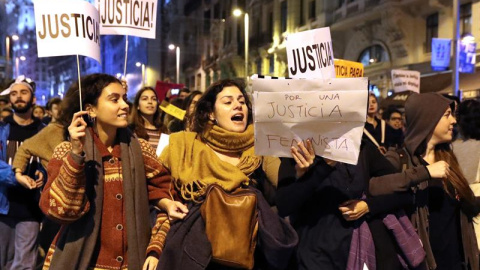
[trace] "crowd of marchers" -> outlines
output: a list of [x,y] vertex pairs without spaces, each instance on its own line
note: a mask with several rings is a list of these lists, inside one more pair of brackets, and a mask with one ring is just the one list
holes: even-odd
[[[357,165],[339,162],[316,155],[312,142],[307,139],[290,148],[291,158],[282,158],[256,155],[251,99],[242,80],[225,79],[215,82],[204,92],[185,88],[162,96],[152,87],[137,88],[133,103],[127,99],[128,86],[126,82],[108,74],[91,74],[72,84],[62,99],[52,97],[44,107],[36,105],[34,81],[22,75],[10,83],[0,97],[0,269],[140,269],[144,270],[247,269],[325,269],[354,270],[371,269],[480,270],[480,226],[476,220],[480,210],[480,103],[479,99],[461,100],[456,97],[434,93],[412,93],[403,104],[384,108],[373,93],[369,94],[368,107]],[[186,111],[183,118],[165,113],[160,106],[161,100]],[[169,142],[162,150],[162,141]]]

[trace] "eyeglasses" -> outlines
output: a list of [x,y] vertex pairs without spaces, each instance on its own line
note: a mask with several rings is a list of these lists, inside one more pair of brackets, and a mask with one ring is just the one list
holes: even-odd
[[394,120],[402,121],[402,118],[400,117],[394,117],[390,118],[390,121],[396,121]]

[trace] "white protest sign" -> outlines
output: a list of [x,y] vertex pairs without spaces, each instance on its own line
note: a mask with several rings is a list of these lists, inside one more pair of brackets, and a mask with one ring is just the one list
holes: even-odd
[[156,33],[157,4],[157,0],[98,0],[101,24],[100,29],[101,35],[123,35],[136,36],[146,38],[155,39]]
[[335,72],[333,50],[329,27],[321,28],[297,33],[288,35],[286,41],[286,47],[289,73],[289,77],[294,78],[335,78]]
[[162,133],[160,137],[158,145],[156,151],[156,155],[159,156],[160,156],[162,152],[169,143],[169,135],[167,134]]
[[90,57],[100,62],[100,47],[99,16],[98,10],[88,2],[82,1],[48,0],[36,0],[34,4],[37,46],[38,57],[43,57],[73,55],[82,55]]
[[284,157],[291,157],[290,148],[302,140],[311,139],[316,154],[330,159],[351,164],[357,164],[363,129],[366,117],[368,94],[368,78],[316,79],[288,79],[284,80],[268,79],[252,79],[254,107],[255,143],[255,151],[257,155],[268,155]]
[[420,89],[420,72],[416,71],[408,70],[392,70],[391,72],[393,88],[394,88],[394,92],[401,92],[409,90],[419,93]]

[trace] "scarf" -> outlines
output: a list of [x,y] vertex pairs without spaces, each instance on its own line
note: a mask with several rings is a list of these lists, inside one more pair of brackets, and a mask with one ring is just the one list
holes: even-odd
[[[93,134],[91,129],[87,129],[84,147],[85,157],[86,195],[91,204],[90,211],[82,218],[62,228],[52,260],[50,269],[87,269],[90,265],[92,257],[99,235],[103,205],[103,172],[101,155],[94,142]],[[120,143],[123,181],[124,197],[127,216],[126,221],[128,248],[128,269],[141,269],[144,261],[150,235],[148,197],[142,151],[139,143],[132,133],[127,129],[118,129],[117,138]]]
[[[165,150],[161,154],[160,159],[169,170],[183,199],[197,201],[197,199],[204,195],[207,186],[214,183],[218,184],[227,191],[231,191],[237,188],[244,183],[248,184],[251,176],[256,169],[262,164],[262,157],[255,156],[253,142],[254,144],[253,125],[249,125],[245,131],[241,133],[227,131],[215,125],[203,133],[204,141],[202,141],[197,133],[185,131],[171,134],[169,140],[169,144]],[[241,154],[239,163],[235,166],[227,162],[221,161],[214,151],[225,153],[237,153]]]

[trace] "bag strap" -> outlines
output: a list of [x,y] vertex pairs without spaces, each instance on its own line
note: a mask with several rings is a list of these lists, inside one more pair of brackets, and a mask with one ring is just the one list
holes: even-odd
[[377,145],[377,148],[381,146],[379,144],[376,140],[366,128],[365,127],[363,131],[366,136],[373,142],[376,147]]
[[386,122],[386,121],[382,119],[381,120],[381,144],[384,145],[385,139]]
[[479,163],[477,167],[477,169],[476,180],[475,180],[477,183],[480,182],[480,160],[479,158]]

